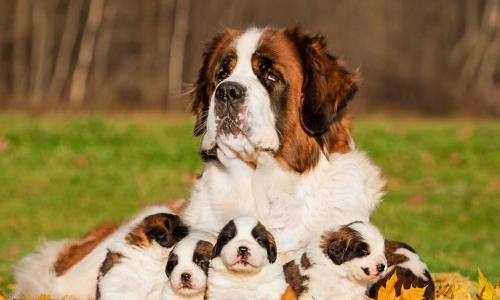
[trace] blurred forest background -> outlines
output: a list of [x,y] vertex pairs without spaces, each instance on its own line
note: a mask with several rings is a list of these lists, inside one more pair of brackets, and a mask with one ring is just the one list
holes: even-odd
[[182,94],[194,80],[200,62],[203,45],[212,35],[226,27],[245,28],[250,25],[265,26],[299,26],[307,32],[327,35],[332,52],[344,59],[350,69],[360,69],[363,76],[362,89],[353,105],[360,111],[384,110],[431,114],[447,114],[500,115],[500,0],[439,0],[422,2],[418,0],[397,1],[381,0],[376,1],[266,0],[144,0],[0,0],[0,108],[59,109],[141,109],[186,110],[188,103]]

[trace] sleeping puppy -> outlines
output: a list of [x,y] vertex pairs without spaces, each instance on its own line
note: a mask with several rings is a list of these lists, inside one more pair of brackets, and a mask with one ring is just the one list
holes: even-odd
[[213,253],[208,274],[207,300],[213,300],[238,299],[267,300],[280,299],[287,287],[284,276],[282,265],[276,261],[277,257],[277,251],[274,239],[270,232],[258,221],[249,217],[239,217],[226,224],[219,234]]
[[121,240],[115,242],[109,246],[106,257],[99,270],[96,298],[104,300],[111,299],[159,299],[161,291],[165,281],[164,270],[170,252],[173,246],[188,234],[188,228],[177,215],[166,213],[159,213],[146,217]]
[[209,264],[212,253],[213,245],[209,242],[189,237],[180,241],[174,248],[170,254],[165,271],[169,280],[163,289],[160,300],[180,300],[184,299],[199,300],[203,300],[205,296]]
[[300,258],[285,264],[284,269],[287,282],[291,285],[299,300],[306,299],[326,300],[331,299],[358,300],[364,298],[368,284],[382,277],[387,264],[384,254],[384,239],[378,230],[370,224],[357,221],[349,224],[337,227],[327,231],[318,238],[313,240]]
[[386,240],[385,243],[385,254],[388,264],[388,271],[384,277],[371,286],[368,293],[370,297],[375,298],[381,286],[385,286],[388,279],[396,272],[397,280],[395,284],[396,296],[401,295],[401,288],[419,287],[421,288],[426,287],[424,295],[424,300],[430,300],[435,298],[435,289],[434,284],[426,264],[422,261],[413,248],[406,244],[398,241]]

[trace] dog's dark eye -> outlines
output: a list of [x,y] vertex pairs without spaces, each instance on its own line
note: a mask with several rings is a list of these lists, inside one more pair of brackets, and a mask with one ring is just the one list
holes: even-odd
[[208,262],[204,260],[200,260],[197,262],[198,263],[196,264],[202,268],[204,268],[207,264]]
[[265,247],[265,246],[267,242],[268,241],[264,238],[259,236],[260,237],[256,237],[256,240],[258,244],[264,247]]
[[272,73],[268,73],[266,77],[266,80],[268,80],[272,82],[276,82],[279,81],[279,77],[276,75]]

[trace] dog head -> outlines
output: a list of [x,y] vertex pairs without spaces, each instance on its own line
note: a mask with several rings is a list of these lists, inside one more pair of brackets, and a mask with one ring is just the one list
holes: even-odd
[[360,282],[370,282],[380,278],[384,275],[384,272],[387,268],[387,262],[384,253],[384,239],[378,230],[373,226],[369,224],[357,221],[333,230],[328,231],[322,235],[320,245],[321,251],[337,266],[341,269],[343,274],[350,279]]
[[127,243],[133,245],[141,247],[146,247],[155,243],[163,247],[169,248],[174,246],[174,245],[188,234],[189,228],[180,219],[177,215],[166,213],[158,213],[146,217],[127,235],[126,239]]
[[166,268],[166,274],[169,279],[172,290],[177,294],[185,296],[191,296],[204,293],[206,289],[207,276],[213,245],[206,241],[190,238],[186,238],[179,242],[175,247],[170,254]]
[[207,46],[194,91],[193,111],[197,116],[195,135],[203,135],[201,147],[202,153],[214,156],[224,155],[242,160],[255,165],[257,155],[262,152],[272,153],[282,164],[298,172],[307,171],[316,165],[322,152],[326,155],[335,152],[347,152],[350,148],[351,133],[348,119],[345,115],[345,107],[356,91],[356,75],[349,73],[338,59],[327,52],[325,39],[320,36],[308,36],[295,29],[278,30],[269,28],[262,29],[252,28],[244,32],[229,30],[218,35]]
[[261,223],[254,219],[249,217],[240,217],[232,220],[225,225],[220,232],[213,252],[213,257],[220,257],[223,263],[227,269],[234,272],[253,273],[258,273],[264,266],[275,263],[277,256],[277,248],[273,236]]

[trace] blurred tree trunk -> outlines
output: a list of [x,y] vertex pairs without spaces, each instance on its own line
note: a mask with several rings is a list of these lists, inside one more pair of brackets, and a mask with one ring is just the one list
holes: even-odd
[[119,0],[107,0],[104,9],[104,15],[102,23],[102,26],[97,38],[95,54],[95,60],[92,77],[92,86],[93,94],[98,98],[108,99],[111,89],[111,84],[109,84],[109,55],[112,43],[113,37],[115,19],[118,11],[117,6],[119,4]]
[[86,93],[87,86],[87,82],[89,71],[93,57],[97,32],[101,24],[103,15],[104,0],[90,0],[89,14],[86,22],[78,56],[77,63],[72,79],[69,98],[71,107],[80,107],[83,105]]
[[184,51],[187,34],[188,32],[189,22],[190,0],[176,0],[173,32],[171,41],[170,50],[168,79],[168,90],[169,96],[167,100],[167,106],[179,98],[182,92],[183,74]]
[[500,0],[487,0],[483,7],[480,2],[474,1],[465,1],[464,14],[464,20],[465,28],[464,33],[453,49],[451,56],[451,62],[459,72],[459,85],[465,89],[472,88],[472,89],[493,83],[493,78],[499,58],[500,28]]
[[[157,41],[156,58],[154,66],[155,68],[154,77],[155,87],[153,90],[153,98],[161,100],[168,96],[167,84],[169,83],[168,78],[169,60],[172,28],[173,23],[172,21],[172,17],[175,6],[175,0],[160,0],[159,3],[158,25],[156,39]],[[159,102],[163,104],[163,101]]]
[[71,0],[68,5],[64,27],[64,30],[61,38],[53,75],[50,83],[48,95],[48,101],[53,104],[57,102],[61,99],[65,85],[67,84],[70,73],[72,55],[76,44],[80,25],[80,18],[83,5],[83,0]]
[[31,7],[29,0],[17,0],[15,3],[14,13],[13,36],[13,60],[12,64],[13,82],[13,88],[12,97],[15,102],[21,103],[25,103],[27,94],[26,94],[29,84],[28,53],[28,39],[30,31],[30,17]]
[[155,17],[157,10],[157,1],[141,1],[141,13],[140,17],[141,21],[141,42],[140,85],[142,100],[148,105],[155,100],[151,92],[153,85],[152,71],[155,55],[155,49],[156,45],[155,40],[156,36],[155,32],[157,29],[155,25],[156,23]]
[[47,80],[49,77],[51,70],[53,57],[52,52],[54,40],[54,22],[55,16],[54,14],[57,2],[56,0],[48,0],[44,1],[34,1],[33,12],[33,27],[32,60],[32,80],[31,104],[33,107],[40,108],[46,96],[47,86]]

